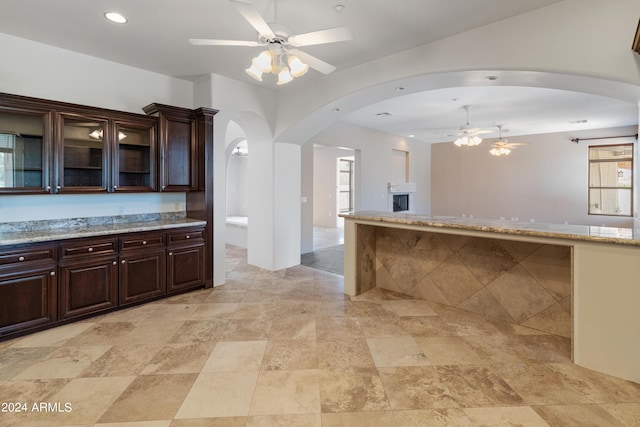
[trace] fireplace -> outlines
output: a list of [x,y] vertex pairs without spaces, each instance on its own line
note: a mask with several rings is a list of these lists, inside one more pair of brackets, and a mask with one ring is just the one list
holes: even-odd
[[395,212],[408,211],[409,209],[409,194],[393,194],[393,211]]

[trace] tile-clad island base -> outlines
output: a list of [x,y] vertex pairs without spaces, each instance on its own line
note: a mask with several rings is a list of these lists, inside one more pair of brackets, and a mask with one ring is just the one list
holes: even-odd
[[635,306],[640,299],[640,240],[634,239],[632,230],[538,224],[516,224],[505,222],[431,217],[383,212],[358,212],[345,216],[345,293],[356,295],[377,287],[394,291],[480,314],[488,319],[506,321],[572,339],[573,359],[576,364],[640,383],[640,330],[634,326],[640,324],[640,312]]
[[518,324],[565,337],[571,338],[571,247],[444,234],[412,230],[402,230],[362,225],[358,230],[359,236],[358,264],[361,272],[358,282],[361,292],[376,287],[403,293],[415,297],[466,310],[482,315],[486,318]]

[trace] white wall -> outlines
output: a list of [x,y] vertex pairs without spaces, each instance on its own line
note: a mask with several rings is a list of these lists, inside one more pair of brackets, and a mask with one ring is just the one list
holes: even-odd
[[301,253],[313,252],[313,213],[314,205],[313,201],[314,197],[314,144],[308,143],[301,147],[301,239]]
[[160,103],[193,109],[193,83],[191,82],[131,67],[0,33],[0,50],[4,58],[11,58],[2,62],[2,68],[0,72],[0,92],[34,97],[143,114],[142,108],[152,103]]
[[408,182],[407,179],[407,160],[409,153],[405,151],[397,150],[392,150],[390,182],[395,183],[403,183]]
[[533,219],[537,222],[600,225],[633,227],[633,218],[588,215],[588,146],[631,142],[634,138],[585,141],[576,144],[570,139],[635,134],[637,130],[636,126],[620,128],[523,136],[509,138],[509,142],[525,142],[530,144],[516,148],[509,156],[497,157],[489,155],[489,146],[494,139],[485,139],[480,146],[468,148],[459,148],[450,143],[433,144],[431,177],[432,189],[432,215],[472,216],[479,218],[516,218],[525,222]]
[[248,157],[233,155],[229,158],[227,174],[227,206],[226,210],[227,216],[248,216],[248,198],[249,192],[248,179]]
[[313,225],[332,228],[337,226],[337,202],[336,198],[337,178],[336,166],[337,158],[345,154],[344,150],[331,146],[324,146],[316,145],[313,152]]
[[[142,108],[152,102],[193,108],[193,83],[126,66],[0,33],[0,51],[8,61],[3,61],[0,73],[0,92],[113,109],[143,114]],[[0,222],[8,222],[30,220],[87,217],[111,215],[180,211],[184,209],[185,193],[140,193],[134,194],[53,195],[0,196]]]

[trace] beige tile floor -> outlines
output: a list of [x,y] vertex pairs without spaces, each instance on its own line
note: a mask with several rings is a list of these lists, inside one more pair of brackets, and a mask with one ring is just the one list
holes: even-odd
[[[486,321],[474,315],[421,300],[412,300],[390,292],[374,290],[353,299],[343,295],[343,277],[301,266],[272,273],[247,265],[244,250],[229,246],[227,284],[211,290],[201,290],[0,343],[0,401],[8,411],[11,404],[27,402],[27,412],[0,412],[0,426],[123,426],[128,427],[259,426],[391,427],[396,426],[640,426],[640,385],[578,367],[569,362],[570,340],[505,323]],[[53,411],[35,411],[32,404],[47,403]]]

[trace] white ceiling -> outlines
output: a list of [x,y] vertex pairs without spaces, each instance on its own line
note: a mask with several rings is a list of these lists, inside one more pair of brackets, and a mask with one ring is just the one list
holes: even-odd
[[[199,46],[189,45],[188,38],[206,38],[256,40],[255,31],[227,0],[0,0],[0,32],[183,79],[195,79],[200,75],[214,73],[278,90],[273,81],[257,83],[243,72],[260,48]],[[303,48],[309,53],[341,69],[347,68],[555,3],[559,0],[341,0],[250,0],[267,21],[287,26],[294,35],[337,26],[348,26],[354,37],[352,41]],[[583,128],[608,127],[638,124],[637,106],[611,99],[556,90],[488,86],[447,89],[410,94],[367,107],[346,117],[345,121],[399,135],[416,134],[416,139],[432,142],[450,140],[448,136],[467,120],[462,105],[476,105],[470,112],[470,124],[485,126],[503,123],[512,135],[574,129],[567,122],[586,119]],[[324,77],[316,71],[311,72],[289,84],[293,88],[311,84]],[[117,11],[128,17],[129,23],[120,25],[109,22],[102,15],[108,11]],[[379,119],[375,113],[390,111],[394,116]],[[347,6],[341,13],[334,10],[337,3]]]

